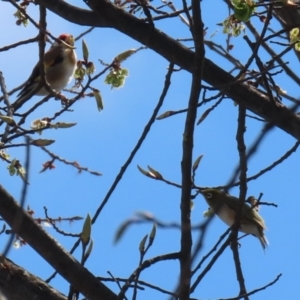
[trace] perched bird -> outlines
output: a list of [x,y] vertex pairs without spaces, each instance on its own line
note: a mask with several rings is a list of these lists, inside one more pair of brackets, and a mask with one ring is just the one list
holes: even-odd
[[[72,35],[68,34],[61,34],[58,38],[58,40],[53,43],[50,49],[46,52],[44,56],[44,60],[45,76],[47,81],[52,89],[58,92],[65,88],[72,78],[76,67],[76,62],[77,58],[74,49],[74,39]],[[39,84],[40,76],[40,72],[39,63],[37,63],[32,72],[24,87],[17,96],[19,97],[12,105],[15,110],[19,108],[28,100],[28,96],[36,89]],[[33,94],[37,95],[48,95],[49,93],[43,86]]]
[[[220,219],[224,222],[229,226],[233,225],[235,221],[235,217],[240,205],[239,199],[224,192],[220,190],[216,189],[208,189],[210,188],[201,190],[201,193],[210,207],[212,211],[218,215]],[[256,207],[252,207],[245,202],[243,205],[241,217],[240,222],[240,226],[239,230],[247,234],[251,234],[258,238],[264,250],[268,244],[267,238],[264,234],[264,229],[266,229],[264,221],[255,208]]]

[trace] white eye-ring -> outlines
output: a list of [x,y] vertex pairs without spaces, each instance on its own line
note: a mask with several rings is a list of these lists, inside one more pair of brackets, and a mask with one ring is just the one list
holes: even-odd
[[208,199],[212,198],[212,193],[207,193],[206,196]]

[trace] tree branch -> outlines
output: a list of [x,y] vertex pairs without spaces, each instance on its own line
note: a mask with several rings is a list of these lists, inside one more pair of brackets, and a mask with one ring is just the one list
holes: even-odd
[[3,218],[10,226],[13,232],[19,235],[23,239],[51,265],[64,278],[86,297],[91,300],[115,300],[117,299],[116,295],[103,284],[66,251],[37,224],[29,214],[28,214],[20,207],[9,193],[0,185],[0,214]]
[[199,0],[192,0],[192,5],[193,21],[191,25],[191,31],[194,39],[195,51],[192,74],[192,82],[190,95],[185,123],[182,145],[183,152],[181,164],[182,182],[181,202],[180,206],[181,210],[181,235],[180,268],[179,300],[185,300],[190,299],[191,267],[191,252],[192,246],[191,223],[190,217],[191,203],[192,175],[192,162],[193,156],[194,134],[198,103],[201,90],[201,84],[203,68],[204,55],[205,55],[203,35],[204,27],[202,20],[200,2]]
[[[88,4],[93,11],[84,10],[71,5],[61,0],[37,0],[36,2],[43,5],[56,14],[71,22],[81,25],[100,27],[107,27],[114,28],[140,42],[159,54],[171,62],[190,72],[193,72],[194,56],[194,52],[179,43],[162,32],[152,27],[143,21],[131,15],[125,11],[103,0],[89,0]],[[299,116],[282,104],[277,102],[275,106],[265,94],[253,87],[243,83],[237,83],[233,84],[234,77],[206,58],[203,65],[203,80],[223,92],[235,102],[239,104],[243,104],[247,109],[283,130],[297,139],[300,139],[300,120]]]
[[0,256],[0,283],[1,289],[0,298],[3,299],[26,300],[28,299],[61,300],[67,300],[66,296],[57,291],[39,278],[31,274],[26,270],[25,270],[8,259],[1,255]]

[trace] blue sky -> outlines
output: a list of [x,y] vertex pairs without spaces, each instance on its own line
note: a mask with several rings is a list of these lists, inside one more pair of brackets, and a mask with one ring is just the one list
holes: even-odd
[[[66,113],[57,121],[78,123],[72,129],[50,130],[35,138],[49,138],[57,141],[48,148],[61,157],[102,173],[102,177],[96,177],[84,172],[80,174],[72,167],[56,162],[56,169],[40,174],[42,164],[50,158],[38,148],[32,148],[29,191],[26,204],[34,210],[36,217],[43,217],[43,206],[47,207],[51,217],[65,217],[93,215],[105,196],[114,179],[135,145],[151,115],[162,90],[168,62],[150,50],[142,50],[124,62],[123,67],[129,69],[129,75],[123,88],[113,89],[104,84],[104,76],[93,85],[100,90],[104,101],[104,110],[99,113],[94,98],[84,98],[73,107],[74,112]],[[146,169],[148,164],[169,180],[180,184],[181,144],[185,118],[185,113],[154,123],[150,133],[93,227],[94,249],[86,265],[96,276],[108,276],[106,272],[111,271],[114,276],[127,278],[138,265],[139,257],[138,247],[142,237],[151,231],[152,224],[134,225],[128,229],[117,245],[112,244],[119,225],[139,211],[151,212],[156,218],[166,222],[180,222],[180,190],[144,176],[137,170],[137,164]],[[248,194],[258,196],[262,191],[264,200],[278,204],[278,208],[267,206],[261,207],[261,215],[265,218],[268,229],[266,233],[271,246],[264,253],[257,239],[248,236],[241,241],[240,255],[248,292],[274,280],[279,273],[284,274],[277,284],[251,297],[255,300],[266,299],[296,299],[299,294],[299,286],[294,283],[300,272],[298,232],[299,206],[299,154],[295,153],[276,169],[249,183]],[[237,108],[228,98],[195,130],[194,160],[200,155],[204,155],[197,173],[196,182],[198,186],[216,186],[226,184],[238,162],[235,138],[236,130]],[[239,293],[231,250],[227,249],[198,287],[192,297],[202,299],[213,299],[233,297]],[[100,28],[85,37],[97,73],[103,69],[97,59],[110,63],[115,56],[128,49],[141,47],[139,43],[114,30]],[[29,75],[38,58],[38,44],[32,44],[0,53],[0,69],[5,77],[7,89],[10,90],[24,82]],[[255,155],[249,162],[248,175],[253,175],[283,155],[296,142],[293,138],[276,128],[266,137]],[[0,47],[37,35],[37,31],[31,23],[27,28],[15,26],[14,9],[8,2],[0,2],[1,19],[0,27],[9,29],[1,33]],[[160,112],[185,108],[189,97],[191,75],[183,71],[172,74],[172,86]],[[179,263],[171,261],[161,263],[142,272],[141,279],[171,291],[177,286]],[[211,1],[203,1],[203,16],[207,32],[207,39],[218,30],[212,40],[225,46],[226,36],[222,34],[222,28],[216,25],[226,18],[228,13],[221,0],[211,9]],[[38,256],[28,245],[20,249],[11,251],[9,257],[16,263],[44,279],[52,274],[52,268]],[[145,259],[171,252],[179,251],[181,235],[177,229],[158,229],[154,243]],[[55,37],[64,32],[69,32],[76,36],[86,29],[67,22],[48,12],[48,29]],[[197,261],[210,250],[227,227],[216,217],[209,227],[203,248],[197,257]],[[1,183],[15,198],[19,200],[22,183],[19,177],[9,177],[6,162],[0,161]],[[191,37],[188,28],[178,20],[159,22],[158,27],[175,38]],[[28,121],[27,126],[35,119],[53,115],[60,107],[60,103],[53,100],[37,110]],[[231,53],[245,64],[250,53],[241,36],[233,40],[235,46]],[[262,124],[247,118],[246,142],[249,146],[261,132]],[[201,224],[207,205],[200,195],[196,200],[192,215],[193,224]],[[291,84],[282,74],[277,79],[282,88],[298,98],[298,88]],[[225,69],[230,70],[232,66],[206,48],[206,56]],[[68,232],[79,232],[82,226],[81,222],[72,223],[62,222],[58,227]],[[72,247],[74,240],[57,235],[52,228],[47,229],[67,250]],[[166,295],[149,290],[138,295],[143,299],[166,299]],[[68,289],[67,283],[58,276],[50,283],[66,295]],[[24,159],[24,150],[17,148],[8,150],[12,158]],[[30,12],[38,21],[37,8],[31,5]],[[77,43],[77,57],[82,58],[81,41]],[[198,110],[198,118],[211,105],[207,104]],[[286,58],[292,67],[296,58],[292,56]],[[78,248],[74,256],[79,259],[82,254]],[[7,237],[1,236],[1,244],[5,245]],[[110,288],[117,292],[117,285],[109,284]],[[232,189],[231,194],[238,196],[238,189]],[[180,9],[181,2],[175,0],[174,5]],[[29,101],[38,101],[36,97]]]

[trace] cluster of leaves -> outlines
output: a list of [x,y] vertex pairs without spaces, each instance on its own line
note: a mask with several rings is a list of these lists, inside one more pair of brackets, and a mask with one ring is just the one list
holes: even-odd
[[78,60],[77,63],[77,67],[75,71],[74,75],[76,82],[76,86],[81,86],[84,79],[85,75],[88,75],[89,76],[95,72],[95,67],[93,63],[94,62],[89,61],[89,52],[88,47],[84,39],[83,38],[82,42],[83,60]]
[[26,172],[24,168],[21,164],[19,160],[15,159],[13,159],[10,164],[9,164],[7,168],[11,176],[16,175],[20,176],[24,181],[25,179]]
[[123,86],[125,82],[125,80],[128,75],[128,70],[124,68],[121,68],[121,63],[133,54],[137,52],[137,50],[135,49],[130,49],[120,54],[116,57],[115,58],[109,73],[106,77],[105,82],[107,84],[111,85],[111,88],[119,88]]
[[234,14],[233,14],[224,20],[222,24],[223,26],[223,33],[228,34],[230,34],[236,37],[240,35],[241,33],[245,28],[245,26],[241,23],[249,21],[255,10],[255,4],[253,1],[249,0],[231,0],[231,1],[233,8]]
[[255,9],[255,3],[251,0],[231,0],[232,6],[233,4],[234,15],[236,19],[240,21],[247,22],[251,17]]
[[123,86],[125,82],[125,80],[128,75],[128,71],[127,69],[123,69],[118,66],[118,64],[115,64],[113,68],[112,68],[110,72],[107,76],[104,82],[112,86],[112,88],[118,88]]
[[300,51],[300,32],[299,28],[295,28],[290,31],[290,43],[295,45],[294,46],[296,51]]
[[22,25],[26,27],[29,23],[27,16],[25,13],[27,8],[30,3],[29,1],[24,1],[19,4],[21,9],[17,10],[14,15],[17,19],[16,24],[18,25]]
[[239,36],[241,33],[245,28],[245,26],[233,16],[230,16],[224,20],[222,24],[223,26],[223,33],[228,34],[230,34],[235,37]]

